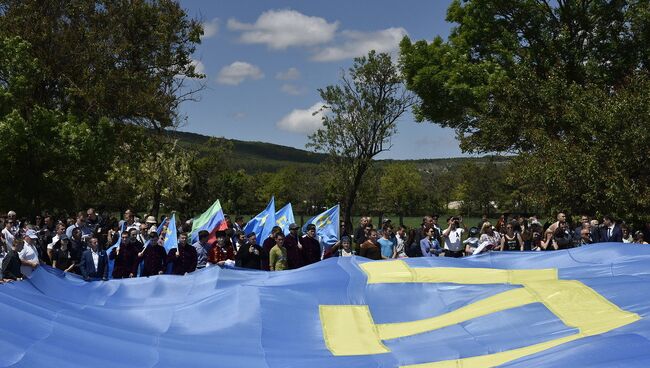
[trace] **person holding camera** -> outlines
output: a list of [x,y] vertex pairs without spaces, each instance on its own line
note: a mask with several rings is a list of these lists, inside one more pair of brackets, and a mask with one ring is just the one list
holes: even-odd
[[445,257],[461,258],[463,255],[464,248],[462,242],[462,236],[465,230],[464,225],[460,216],[452,216],[447,219],[448,227],[442,232],[441,237],[444,243]]

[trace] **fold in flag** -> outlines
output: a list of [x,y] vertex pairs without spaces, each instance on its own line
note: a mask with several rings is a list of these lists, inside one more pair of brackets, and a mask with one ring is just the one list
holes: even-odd
[[579,367],[650,367],[650,245],[606,243],[565,250],[542,252],[495,252],[464,258],[434,257],[373,261],[360,257],[334,257],[299,269],[277,272],[266,272],[210,267],[182,276],[164,275],[133,279],[85,282],[79,276],[41,265],[24,281],[0,284],[0,335],[2,339],[0,367],[217,367],[273,368],[296,367],[410,368],[493,367],[524,368]]
[[198,233],[203,230],[209,231],[210,235],[208,241],[210,243],[216,242],[216,231],[223,231],[227,229],[228,225],[225,219],[223,211],[219,200],[216,200],[211,207],[198,217],[193,220],[191,235],[191,243],[198,241]]
[[244,233],[247,235],[251,233],[251,232],[255,232],[259,244],[262,244],[263,242],[271,233],[273,226],[275,226],[275,206],[274,197],[272,197],[265,210],[260,213],[249,221],[244,228]]
[[322,247],[328,248],[334,245],[339,239],[339,213],[340,206],[337,205],[310,219],[304,224],[302,230],[304,234],[307,230],[307,224],[316,224],[316,234],[320,241]]
[[172,214],[171,218],[164,234],[163,235],[164,241],[163,246],[168,253],[172,249],[178,246],[177,230],[176,223],[175,214]]
[[285,235],[289,234],[289,225],[296,222],[295,221],[291,203],[289,203],[281,209],[275,213],[275,221],[276,225],[281,227]]

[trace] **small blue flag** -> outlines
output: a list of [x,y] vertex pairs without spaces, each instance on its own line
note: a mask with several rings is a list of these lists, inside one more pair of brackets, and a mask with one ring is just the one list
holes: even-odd
[[[118,234],[118,238],[114,245],[113,245],[106,250],[107,257],[110,256],[110,252],[115,248],[120,246],[121,242],[121,238],[122,232],[126,231],[126,221],[124,221]],[[114,266],[114,261],[109,258],[108,265],[108,278],[112,278],[112,274]]]
[[172,249],[178,247],[177,230],[176,225],[175,214],[172,214],[172,216],[167,227],[166,232],[164,235],[164,241],[163,246],[168,253]]
[[295,221],[291,203],[289,203],[281,209],[275,213],[275,222],[276,226],[280,226],[282,229],[285,235],[289,234],[289,225],[296,222]]
[[275,206],[274,197],[272,197],[270,201],[265,210],[260,213],[248,222],[244,228],[244,233],[248,234],[255,231],[256,236],[260,245],[271,233],[273,226],[275,226]]
[[308,223],[316,225],[316,234],[319,239],[321,244],[324,248],[328,248],[334,245],[339,239],[339,204],[312,218],[305,223],[302,230],[305,234],[306,232]]

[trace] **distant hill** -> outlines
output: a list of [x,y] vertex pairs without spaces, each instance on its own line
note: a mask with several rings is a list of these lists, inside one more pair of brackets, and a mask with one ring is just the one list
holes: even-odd
[[[324,154],[265,142],[256,142],[225,139],[233,144],[233,155],[227,159],[234,167],[245,169],[248,173],[273,172],[288,165],[313,166],[323,162],[328,156]],[[442,172],[450,170],[466,162],[486,162],[491,159],[498,163],[504,163],[508,161],[508,157],[494,157],[487,156],[476,158],[449,158],[406,160],[378,160],[381,165],[386,164],[404,162],[414,163],[419,169],[428,172]],[[195,133],[177,131],[170,134],[179,139],[181,145],[200,152],[205,151],[205,145],[211,137]]]

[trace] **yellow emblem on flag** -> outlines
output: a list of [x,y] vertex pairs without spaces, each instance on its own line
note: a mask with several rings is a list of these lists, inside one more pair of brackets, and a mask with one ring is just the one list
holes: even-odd
[[416,321],[376,324],[367,305],[320,305],[319,310],[322,330],[326,345],[333,355],[344,356],[381,354],[391,352],[382,341],[424,333],[460,323],[479,317],[533,303],[542,303],[566,325],[579,330],[575,334],[515,349],[484,355],[444,361],[430,362],[403,366],[402,368],[493,367],[573,341],[586,337],[604,333],[640,320],[638,315],[621,309],[591,288],[576,280],[559,280],[556,269],[517,270],[481,268],[448,268],[444,267],[412,268],[404,261],[368,262],[360,266],[366,275],[368,284],[389,283],[448,283],[469,285],[474,284],[503,284],[520,285],[521,287],[503,292],[439,316]]

